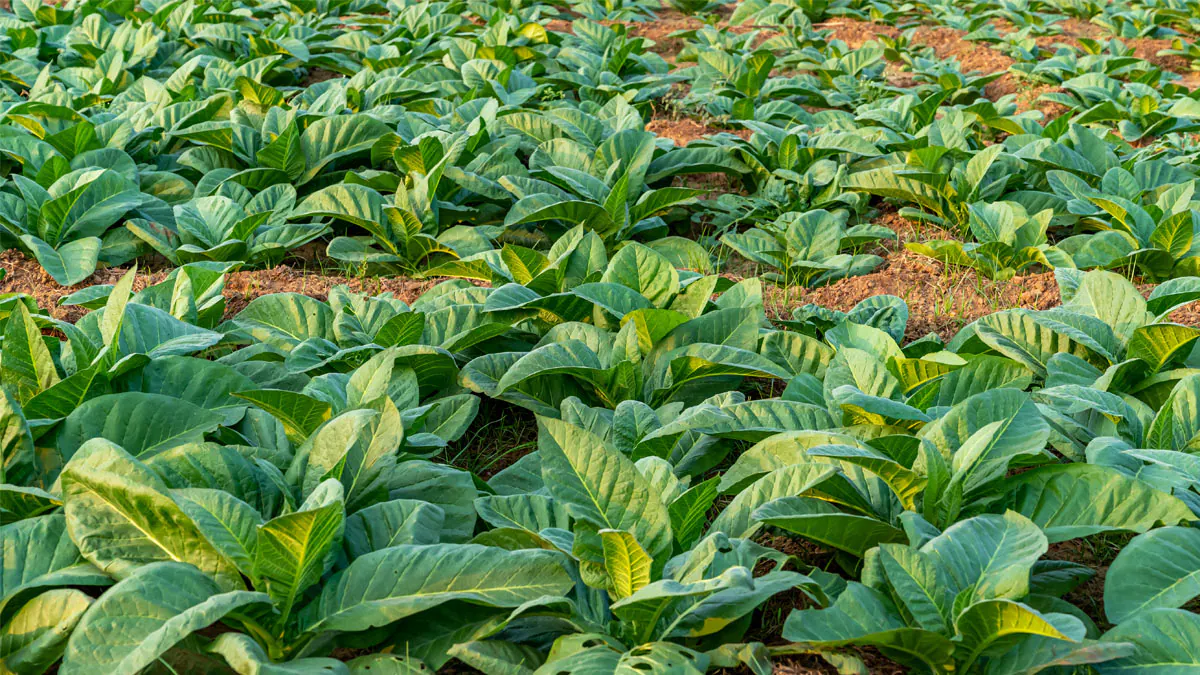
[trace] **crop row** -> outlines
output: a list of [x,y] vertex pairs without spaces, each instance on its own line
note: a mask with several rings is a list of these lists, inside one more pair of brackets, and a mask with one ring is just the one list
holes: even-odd
[[[1149,3],[1124,11],[1082,3],[918,3],[896,8],[870,3],[744,3],[720,24],[680,31],[681,49],[669,62],[632,28],[598,21],[649,16],[642,4],[582,3],[568,25],[555,5],[354,1],[334,4],[78,2],[65,8],[20,1],[0,21],[0,246],[32,255],[59,285],[78,285],[100,265],[119,266],[146,255],[178,265],[201,261],[273,265],[314,241],[333,262],[357,272],[442,274],[451,269],[488,267],[506,242],[545,250],[579,223],[600,235],[610,252],[631,239],[665,254],[676,267],[709,271],[733,255],[751,261],[779,284],[819,285],[871,270],[880,263],[870,244],[895,233],[871,222],[881,207],[938,228],[942,238],[912,243],[917,252],[1003,280],[1034,267],[1129,270],[1151,281],[1197,275],[1200,251],[1194,199],[1200,102],[1178,74],[1155,65],[1168,56],[1185,65],[1200,54],[1188,38],[1198,10],[1185,3]],[[976,48],[1012,61],[1006,72],[978,73],[917,43],[914,31],[888,33],[853,49],[813,21],[831,16],[962,28]],[[719,125],[683,148],[646,130],[649,117],[671,106]],[[1061,109],[1051,117],[1022,103],[1019,94],[986,95],[998,77],[1050,88],[1038,104]],[[1077,16],[1113,39],[1054,39]],[[1179,43],[1148,62],[1121,39],[1166,41]],[[722,173],[734,189],[717,197],[682,183]],[[997,21],[1019,29],[1001,34]]]
[[[1165,321],[1173,310],[1200,297],[1198,277],[1165,282],[1146,298],[1118,274],[1060,270],[1061,308],[1002,311],[972,323],[946,344],[933,336],[901,346],[908,309],[897,297],[877,296],[844,314],[807,307],[779,329],[765,320],[760,283],[677,271],[662,254],[634,243],[607,260],[599,235],[576,227],[550,262],[502,248],[513,281],[489,288],[451,279],[411,303],[336,288],[326,302],[292,293],[265,294],[225,321],[220,265],[188,263],[162,282],[132,294],[133,275],[68,300],[95,308],[74,324],[44,316],[28,297],[6,299],[0,374],[4,448],[1,539],[6,552],[0,656],[14,673],[41,673],[61,659],[60,673],[215,672],[422,672],[456,658],[488,673],[701,672],[740,663],[767,674],[773,656],[817,652],[849,673],[863,668],[849,646],[874,646],[892,659],[934,672],[1032,673],[1058,664],[1093,664],[1100,673],[1130,673],[1196,663],[1200,616],[1180,608],[1200,592],[1191,581],[1200,573],[1200,473],[1193,454],[1200,440],[1200,330]],[[469,430],[483,395],[527,408],[538,414],[537,448],[486,480],[436,459]],[[1136,533],[1108,568],[1103,597],[1105,631],[1063,596],[1096,574],[1088,565],[1045,557],[1052,545],[1113,533]],[[806,597],[769,645],[746,638],[756,606],[790,591]],[[767,529],[833,552],[822,569],[762,544]],[[786,384],[779,396],[762,396],[770,381]]]

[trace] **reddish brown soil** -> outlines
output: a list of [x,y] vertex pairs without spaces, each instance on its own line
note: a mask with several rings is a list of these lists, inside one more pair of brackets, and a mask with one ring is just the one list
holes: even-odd
[[[877,294],[896,295],[909,305],[910,317],[906,339],[911,341],[933,332],[948,340],[964,326],[990,313],[1010,308],[1048,309],[1062,304],[1053,272],[1028,274],[1006,281],[994,281],[976,274],[974,270],[949,267],[893,243],[875,253],[883,255],[884,263],[873,273],[841,280],[830,285],[812,289],[766,285],[764,291],[768,314],[775,318],[790,318],[792,309],[808,303],[846,312],[862,301]],[[921,227],[895,214],[887,214],[875,221],[897,230],[900,243],[955,238],[951,233],[927,226]],[[1195,303],[1172,314],[1171,321],[1200,327],[1200,303]],[[753,264],[737,264],[731,261],[728,275],[735,278],[755,276]],[[1148,284],[1138,287],[1147,295],[1154,287]]]
[[1185,87],[1190,90],[1200,88],[1200,71],[1191,71],[1181,73],[1181,78],[1176,82],[1181,86]]
[[911,72],[904,69],[906,67],[899,64],[889,62],[885,68],[884,75],[889,85],[901,88],[910,88],[917,85],[917,81]]
[[689,118],[674,118],[656,115],[646,126],[646,130],[651,132],[662,138],[667,138],[671,140],[678,146],[682,147],[695,140],[712,136],[721,133],[731,133],[746,139],[750,137],[752,132],[746,129],[724,129],[708,125],[701,121]]
[[[676,55],[685,46],[682,39],[668,37],[677,31],[701,29],[705,24],[694,16],[687,16],[677,10],[665,8],[657,11],[658,18],[654,21],[642,22],[625,22],[629,35],[643,38],[652,42],[649,50],[662,55]],[[602,22],[607,25],[612,22]]]
[[790,288],[770,288],[765,290],[769,314],[787,318],[792,308],[811,303],[846,312],[862,301],[876,295],[887,294],[899,297],[908,304],[910,311],[907,339],[915,339],[932,332],[948,340],[968,323],[995,311],[1017,307],[1047,309],[1060,304],[1058,290],[1052,273],[1026,275],[1013,282],[995,282],[978,276],[971,270],[949,269],[935,261],[905,250],[888,256],[883,265],[871,274],[845,279],[828,286],[814,289]]
[[877,39],[881,36],[892,38],[898,37],[900,31],[895,27],[847,18],[838,18],[813,25],[819,29],[828,29],[832,31],[831,39],[843,40],[851,49],[857,49],[867,42]]
[[[1035,37],[1036,44],[1041,48],[1053,51],[1058,47],[1064,45],[1081,48],[1080,38],[1090,39],[1105,42],[1113,37],[1102,28],[1092,23],[1076,18],[1071,18],[1057,23],[1062,29],[1061,34]],[[1133,49],[1134,56],[1145,60],[1165,71],[1180,73],[1186,73],[1191,69],[1188,60],[1179,56],[1159,56],[1158,51],[1171,48],[1173,40],[1167,39],[1137,38],[1126,39],[1121,41]],[[1012,32],[1015,28],[1006,22],[997,22],[997,28],[1003,32]]]
[[938,27],[920,27],[914,32],[912,40],[913,45],[931,47],[939,58],[955,58],[961,63],[963,72],[979,71],[989,73],[1006,70],[1014,63],[1011,58],[981,43],[964,40],[962,31],[940,26]]
[[739,192],[735,188],[736,181],[726,174],[722,173],[702,173],[679,176],[674,179],[673,185],[698,189],[707,190],[706,194],[699,196],[703,199],[715,198],[724,193]]
[[1158,51],[1172,48],[1172,40],[1160,39],[1141,38],[1124,41],[1134,49],[1134,56],[1145,60],[1163,70],[1178,73],[1188,73],[1190,69],[1190,63],[1186,58],[1176,55],[1159,55]]
[[1017,113],[1036,110],[1042,113],[1045,120],[1048,121],[1068,112],[1068,108],[1060,104],[1039,100],[1042,95],[1047,93],[1064,91],[1061,87],[1044,84],[1036,84],[1018,79],[1010,73],[1006,73],[1001,77],[985,86],[985,94],[990,100],[997,101],[1002,97],[1009,94],[1016,94]]
[[[391,292],[399,299],[410,302],[434,285],[437,280],[421,280],[399,277],[351,277],[281,266],[271,269],[232,272],[226,278],[227,317],[235,314],[251,300],[262,295],[280,292],[296,292],[324,300],[332,287],[343,284],[355,291],[373,294]],[[91,285],[116,283],[128,270],[124,268],[108,268],[99,270],[83,283],[72,287],[63,287],[54,282],[34,260],[26,258],[18,251],[11,250],[0,253],[0,267],[9,273],[0,283],[0,293],[25,293],[34,298],[42,309],[56,318],[74,322],[88,311],[77,306],[64,307],[58,305],[58,299]],[[169,269],[139,273],[134,282],[135,291],[160,282],[167,276]]]
[[[657,18],[651,21],[636,22],[616,21],[600,21],[602,25],[623,25],[630,36],[643,38],[651,42],[649,50],[662,56],[668,61],[673,63],[675,56],[684,48],[684,39],[669,37],[677,31],[696,30],[703,28],[706,24],[695,16],[689,16],[673,8],[665,7],[656,10]],[[761,29],[762,33],[758,38],[758,42],[764,41],[778,32],[752,25],[729,25],[726,19],[718,23],[721,30],[735,34],[742,34]],[[546,22],[545,27],[552,32],[572,33],[571,21],[556,19]]]

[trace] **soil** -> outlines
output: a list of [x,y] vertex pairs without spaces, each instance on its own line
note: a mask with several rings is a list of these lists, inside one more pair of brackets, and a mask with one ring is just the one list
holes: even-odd
[[1041,112],[1043,116],[1043,120],[1047,122],[1070,111],[1067,107],[1057,103],[1040,100],[1042,94],[1066,91],[1059,86],[1045,84],[1035,84],[1031,82],[1020,80],[1011,73],[1006,73],[1001,77],[985,86],[985,94],[991,101],[997,101],[1005,95],[1014,94],[1018,113],[1034,110]]
[[720,133],[731,133],[748,140],[753,133],[747,129],[725,129],[712,126],[701,120],[683,117],[670,117],[663,115],[655,115],[646,126],[646,130],[655,133],[658,137],[670,139],[677,146],[683,147],[695,140],[713,136]]
[[[415,279],[399,277],[351,277],[314,270],[299,269],[283,265],[271,269],[236,271],[226,275],[225,296],[227,300],[226,317],[234,315],[253,299],[266,294],[282,292],[298,292],[324,301],[333,286],[346,285],[353,291],[374,294],[389,292],[402,301],[411,302],[437,283],[436,279]],[[116,283],[129,269],[123,268],[102,268],[82,283],[71,287],[61,287],[49,277],[36,261],[15,250],[0,252],[0,268],[7,270],[7,275],[0,282],[0,293],[24,293],[33,297],[41,308],[55,318],[73,322],[89,311],[77,306],[58,306],[60,298],[92,285]],[[137,274],[133,289],[138,290],[162,281],[170,270],[148,270]]]
[[912,45],[931,47],[939,58],[954,58],[960,61],[962,72],[980,71],[984,73],[991,73],[1008,70],[1013,61],[1010,57],[979,42],[974,42],[963,39],[964,32],[946,27],[922,27],[915,29],[912,38]]
[[305,87],[330,80],[344,77],[342,74],[319,67],[310,68],[308,75],[301,81],[301,86]]
[[831,39],[842,40],[852,49],[858,49],[864,44],[881,36],[892,38],[898,37],[900,33],[898,27],[846,18],[838,18],[813,25],[818,29],[827,29],[832,31]]
[[[649,50],[660,55],[675,55],[685,46],[682,39],[668,37],[674,32],[688,30],[696,30],[704,27],[705,23],[693,16],[688,16],[674,9],[665,8],[657,11],[658,18],[654,21],[640,22],[624,22],[629,35],[645,39],[651,42]],[[610,25],[615,22],[600,22],[606,25]],[[738,32],[731,28],[727,28],[732,32]]]
[[1145,60],[1165,71],[1180,73],[1188,73],[1190,69],[1190,63],[1186,58],[1176,55],[1159,55],[1158,51],[1172,48],[1172,40],[1162,39],[1139,38],[1124,41],[1133,48],[1134,56]]
[[[630,36],[644,38],[650,42],[649,50],[662,56],[669,62],[674,63],[674,57],[684,48],[684,39],[671,37],[674,32],[702,29],[706,24],[696,16],[689,16],[669,6],[656,10],[657,19],[650,21],[599,21],[603,26],[623,25]],[[756,41],[761,42],[778,33],[767,28],[751,25],[729,25],[726,19],[718,22],[718,27],[723,31],[734,34],[743,34],[757,30],[762,31]],[[547,30],[564,33],[572,33],[571,22],[567,20],[555,19],[545,23]]]
[[1078,539],[1052,544],[1044,558],[1054,560],[1064,560],[1084,565],[1096,571],[1094,576],[1063,597],[1076,606],[1091,618],[1102,632],[1111,627],[1105,615],[1103,605],[1103,592],[1106,575],[1112,560],[1133,535],[1120,534],[1107,536],[1098,536],[1085,539]]
[[1057,286],[1052,273],[1026,275],[1010,282],[995,282],[979,276],[972,270],[959,270],[948,268],[936,261],[905,250],[885,258],[884,264],[874,273],[842,280],[828,286],[812,289],[775,287],[764,290],[769,314],[778,318],[788,318],[792,308],[811,303],[832,309],[848,311],[861,301],[876,295],[887,294],[901,297],[911,310],[906,339],[916,339],[933,332],[948,341],[963,327],[982,316],[1001,310],[1012,308],[1047,309],[1060,304]]
[[[789,319],[793,309],[809,303],[847,312],[860,302],[875,295],[886,294],[901,298],[909,305],[910,315],[906,340],[915,340],[933,332],[948,341],[964,326],[990,313],[1013,308],[1045,310],[1062,304],[1053,272],[1027,274],[1005,281],[993,281],[972,270],[948,266],[902,247],[906,242],[958,238],[952,233],[926,225],[922,226],[889,212],[874,221],[897,231],[898,241],[888,243],[873,252],[885,258],[883,264],[872,273],[841,280],[827,286],[815,288],[764,286],[764,298],[768,315],[776,319]],[[1194,303],[1173,313],[1169,320],[1186,325],[1200,326],[1200,303]],[[757,276],[752,263],[730,261],[728,276],[737,279]],[[1147,296],[1154,286],[1146,283],[1138,288]]]

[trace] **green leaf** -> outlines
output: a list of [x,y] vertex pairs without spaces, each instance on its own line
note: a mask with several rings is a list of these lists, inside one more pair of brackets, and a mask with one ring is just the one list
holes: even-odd
[[278,347],[287,352],[305,340],[312,338],[331,340],[335,338],[333,332],[334,312],[324,303],[303,295],[292,293],[276,293],[258,297],[251,301],[232,321],[240,327],[249,332],[255,339]]
[[297,181],[301,185],[319,176],[324,167],[351,155],[368,152],[374,143],[392,131],[388,125],[372,116],[364,113],[344,115],[332,115],[319,119],[308,126],[300,136],[300,148],[303,154],[306,168]]
[[617,283],[637,291],[656,307],[664,308],[679,290],[679,274],[665,257],[649,248],[636,243],[630,243],[619,251],[612,259],[600,281],[604,282]]
[[1107,643],[1128,643],[1134,646],[1133,653],[1113,661],[1096,665],[1101,675],[1138,675],[1148,673],[1159,673],[1168,674],[1193,672],[1200,668],[1200,615],[1188,611],[1164,608],[1146,611],[1124,622],[1104,635],[1102,640]]
[[1143,360],[1150,366],[1151,372],[1157,372],[1167,365],[1176,355],[1189,353],[1195,342],[1200,336],[1200,330],[1190,327],[1174,324],[1160,323],[1139,327],[1134,331],[1127,347],[1126,356]]
[[430,669],[423,663],[415,657],[408,657],[382,653],[375,653],[362,656],[354,659],[347,663],[351,675],[428,675]]
[[753,512],[752,518],[756,521],[791,532],[825,545],[842,550],[860,557],[869,549],[886,542],[901,542],[906,540],[906,536],[902,530],[872,517],[845,513],[830,504],[817,499],[797,497],[784,497],[764,504]]
[[[567,504],[573,515],[591,522],[598,528],[627,531],[632,534],[648,555],[661,566],[672,546],[669,514],[631,460],[594,435],[569,423],[541,417],[538,437],[543,479],[555,499]],[[603,562],[603,556],[598,554],[593,562]]]
[[24,405],[37,394],[51,387],[60,381],[49,350],[44,341],[40,330],[25,305],[18,302],[9,316],[3,335],[3,349],[0,353],[0,381],[16,398],[18,403]]
[[1178,498],[1155,489],[1147,483],[1104,466],[1084,464],[1067,464],[1037,468],[1009,479],[1006,484],[1008,507],[1029,518],[1043,530],[1050,542],[1054,543],[1110,531],[1144,532],[1160,523],[1170,525],[1195,519],[1189,508]]
[[1014,635],[1033,635],[1065,640],[1077,639],[1062,632],[1056,623],[1077,623],[1077,632],[1081,637],[1084,627],[1076,618],[1065,615],[1054,615],[1057,621],[1052,623],[1049,618],[1023,604],[1009,600],[997,599],[982,601],[971,605],[959,615],[956,623],[961,642],[959,648],[963,653],[960,657],[963,663],[962,669],[967,672],[981,654],[999,640]]
[[202,441],[205,434],[216,430],[223,420],[221,415],[175,397],[141,392],[126,392],[97,397],[84,402],[63,421],[56,434],[57,445],[64,458],[69,460],[88,439],[102,438],[112,442],[135,456],[146,455],[194,442]]
[[346,518],[343,545],[349,557],[353,559],[371,552],[394,546],[412,544],[421,545],[439,543],[445,517],[444,511],[436,505],[412,499],[395,499],[367,507],[352,514]]
[[921,553],[937,561],[944,567],[952,584],[951,588],[955,595],[969,589],[974,599],[1021,598],[1028,593],[1030,574],[1034,564],[1048,549],[1047,538],[1033,522],[1021,515],[1010,511],[1002,515],[981,515],[956,523],[921,547]]
[[450,655],[478,670],[496,675],[531,675],[543,663],[545,658],[540,651],[530,646],[497,640],[482,640],[457,644],[448,651]]
[[909,547],[893,544],[884,544],[879,547],[878,558],[899,602],[903,604],[922,629],[943,633],[953,626],[955,593],[943,567],[937,564],[931,557]]
[[650,583],[652,560],[630,532],[602,529],[599,533],[602,542],[604,565],[608,579],[608,593],[614,602],[628,597]]
[[1136,536],[1119,552],[1109,568],[1105,578],[1104,593],[1105,614],[1112,623],[1123,623],[1141,612],[1157,608],[1174,608],[1181,607],[1200,594],[1200,531],[1190,527],[1164,527]]
[[60,671],[65,675],[82,675],[101,672],[113,675],[136,675],[190,635],[219,621],[231,613],[269,604],[270,600],[265,594],[242,591],[225,592],[205,574],[190,565],[174,562],[160,562],[140,567],[133,575],[114,586],[91,606],[70,638]]
[[285,624],[298,598],[330,569],[334,561],[333,554],[341,539],[345,522],[343,491],[341,482],[331,479],[322,483],[296,512],[279,516],[260,526],[254,567],[255,575],[264,582],[265,589],[275,603],[280,615],[279,623]]
[[173,490],[171,496],[182,510],[188,515],[206,538],[221,554],[234,563],[242,574],[254,578],[253,560],[258,540],[257,528],[262,525],[262,517],[253,507],[230,494],[219,489],[195,488]]
[[275,389],[263,389],[237,392],[232,395],[248,401],[270,414],[281,423],[290,441],[295,444],[303,444],[313,432],[331,418],[332,406],[328,402],[314,398],[298,392]]
[[215,584],[228,591],[245,586],[235,565],[211,544],[194,522],[170,496],[165,485],[151,470],[118,447],[101,438],[85,443],[63,470],[61,481],[68,530],[87,560],[117,579],[129,578],[147,564],[157,561],[177,561],[190,563],[214,579]]
[[559,555],[548,551],[530,550],[511,551],[468,544],[437,544],[426,546],[398,546],[369,553],[358,558],[324,584],[321,594],[301,614],[301,627],[308,632],[331,631],[358,631],[385,625],[452,600],[465,600],[484,607],[515,607],[545,595],[562,595],[574,585],[561,563]]
[[[352,671],[346,665],[334,658],[304,658],[294,659],[281,663],[274,663],[260,645],[248,636],[238,633],[222,633],[207,647],[207,651],[220,655],[236,672],[251,675],[348,675]],[[386,675],[386,671],[372,672],[375,675]]]
[[782,638],[811,647],[834,648],[851,645],[873,646],[898,652],[925,663],[932,672],[945,672],[953,663],[955,645],[949,639],[931,631],[907,627],[887,598],[881,593],[856,582],[849,582],[847,588],[838,597],[833,606],[823,609],[793,610],[787,619],[782,632]]
[[827,464],[812,463],[787,466],[773,471],[760,478],[736,496],[712,522],[708,532],[722,532],[732,537],[749,537],[761,527],[761,522],[755,520],[754,514],[759,507],[777,499],[804,495],[820,489],[824,483],[834,481],[840,474],[836,468]]
[[68,242],[56,248],[33,235],[22,235],[21,240],[32,251],[38,262],[60,286],[72,286],[85,280],[95,272],[102,245],[101,239],[94,237],[85,237]]
[[6,671],[22,675],[42,673],[49,669],[62,655],[66,648],[68,639],[85,612],[92,603],[92,597],[75,589],[57,589],[43,593],[24,605],[0,630],[0,656]]
[[17,607],[30,596],[47,589],[71,586],[106,586],[112,583],[111,578],[84,561],[75,545],[67,534],[66,521],[61,512],[22,520],[0,528],[0,547],[6,563],[0,575],[0,614],[11,614],[10,606]]
[[718,494],[718,476],[697,484],[686,490],[668,505],[671,528],[676,541],[682,549],[688,550],[698,541],[707,522],[707,515]]

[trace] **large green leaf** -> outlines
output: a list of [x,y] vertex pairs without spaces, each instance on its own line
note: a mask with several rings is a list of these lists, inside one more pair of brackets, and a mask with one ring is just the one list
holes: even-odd
[[1102,675],[1139,675],[1147,673],[1179,674],[1200,671],[1200,615],[1183,610],[1160,608],[1146,611],[1121,624],[1104,635],[1103,640],[1108,643],[1131,643],[1135,648],[1128,656],[1095,666]]
[[61,657],[66,647],[68,638],[92,602],[92,598],[83,592],[73,589],[55,589],[39,595],[23,606],[0,630],[0,656],[7,671],[19,674],[40,675]]
[[[961,642],[959,648],[964,670],[968,673],[978,658],[988,650],[998,648],[997,642],[1016,636],[1034,635],[1064,640],[1077,640],[1083,636],[1083,624],[1077,619],[1068,615],[1044,615],[1021,603],[1003,599],[992,599],[972,604],[958,616],[956,623]],[[1064,633],[1060,626],[1067,626],[1075,635]]]
[[367,113],[345,115],[331,115],[318,120],[309,125],[300,136],[299,146],[304,158],[306,168],[299,178],[297,183],[305,183],[315,178],[327,165],[354,154],[367,152],[379,139],[392,131],[388,125]]
[[1018,513],[1010,512],[1001,515],[982,515],[959,522],[923,545],[920,550],[944,566],[955,594],[968,589],[975,600],[1013,598],[1022,598],[1028,593],[1030,573],[1034,564],[1048,549],[1047,538],[1033,522]]
[[851,645],[875,646],[890,652],[902,653],[912,660],[922,662],[933,672],[945,672],[953,662],[955,646],[948,638],[934,632],[907,627],[884,594],[855,582],[850,582],[831,607],[824,609],[793,610],[786,620],[782,635],[785,639],[812,647],[836,648]]
[[289,351],[303,341],[311,338],[334,339],[333,328],[334,314],[328,305],[306,296],[293,293],[278,293],[261,296],[251,301],[234,319],[235,323],[259,340]]
[[59,377],[49,350],[45,343],[40,330],[25,304],[17,302],[6,323],[3,338],[3,348],[0,352],[0,381],[22,405],[38,394],[59,382]]
[[333,552],[340,542],[345,522],[343,490],[340,482],[331,479],[322,483],[296,512],[278,516],[260,527],[254,565],[255,575],[263,581],[265,589],[275,602],[281,616],[281,621],[285,622],[300,595],[329,570],[333,562]]
[[61,478],[67,528],[85,558],[117,579],[128,578],[149,563],[157,561],[176,561],[190,563],[208,575],[224,590],[244,589],[244,583],[234,563],[211,544],[196,524],[170,496],[167,488],[151,470],[120,448],[101,438],[87,442],[64,469]]
[[1154,488],[1145,482],[1107,467],[1085,464],[1066,464],[1037,468],[1015,477],[1006,484],[1008,507],[1030,518],[1041,528],[1052,543],[1117,530],[1143,532],[1159,524],[1172,525],[1195,518],[1189,508],[1178,498]]
[[1166,527],[1150,531],[1133,538],[1118,554],[1112,563],[1105,578],[1104,599],[1106,616],[1114,623],[1122,623],[1143,611],[1156,608],[1173,608],[1182,606],[1200,594],[1200,531],[1190,527]]
[[902,530],[872,517],[843,512],[829,503],[816,499],[797,497],[784,497],[767,503],[755,510],[752,515],[753,520],[790,532],[825,545],[859,556],[881,543],[906,541],[906,536]]
[[[350,675],[351,669],[339,660],[331,658],[300,658],[278,663],[272,661],[262,646],[246,635],[239,633],[222,633],[207,647],[208,651],[218,654],[239,674],[256,675]],[[388,670],[380,668],[369,671],[373,675],[388,675]]]
[[452,600],[463,600],[486,607],[515,607],[545,595],[561,595],[574,585],[557,555],[548,551],[527,550],[511,551],[476,545],[436,544],[427,546],[398,546],[369,553],[358,558],[324,585],[322,592],[301,614],[301,626],[308,631],[358,631],[385,625]]
[[205,574],[190,565],[176,562],[161,562],[140,567],[135,573],[112,588],[91,606],[70,638],[60,672],[69,675],[103,672],[115,675],[135,675],[194,633],[219,621],[231,613],[269,604],[270,600],[265,594],[242,591],[225,592]]
[[137,392],[127,392],[102,396],[86,401],[67,417],[59,427],[56,436],[58,450],[67,461],[90,439],[103,438],[136,456],[151,454],[185,444],[203,440],[204,435],[215,430],[224,419],[221,415],[175,397],[161,394]]
[[[670,518],[666,508],[630,459],[591,433],[566,422],[541,417],[539,421],[539,451],[541,456],[543,479],[554,497],[568,506],[574,516],[591,522],[598,528],[627,531],[632,534],[648,555],[661,566],[672,546]],[[596,563],[603,563],[603,554],[596,549],[592,555]],[[599,540],[592,543],[598,550]]]
[[65,519],[61,512],[23,520],[0,527],[0,554],[6,562],[0,573],[0,615],[7,614],[10,606],[18,606],[27,597],[47,589],[70,586],[106,586],[112,583],[109,577],[83,560],[78,549],[68,536]]
[[95,272],[102,245],[101,239],[94,237],[80,238],[61,245],[57,248],[32,235],[22,235],[21,240],[33,252],[39,263],[60,286],[72,286],[85,280]]

